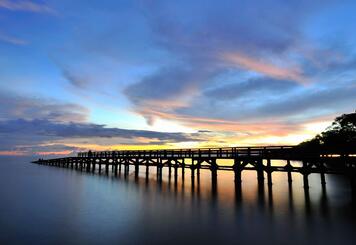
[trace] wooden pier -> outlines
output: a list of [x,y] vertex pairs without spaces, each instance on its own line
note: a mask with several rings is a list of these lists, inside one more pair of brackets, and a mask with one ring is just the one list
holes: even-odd
[[[141,150],[119,151],[85,152],[78,153],[77,157],[69,157],[43,160],[43,158],[33,162],[37,164],[69,168],[89,172],[109,173],[109,171],[116,175],[124,168],[125,175],[128,173],[130,166],[134,167],[136,177],[138,176],[139,170],[139,166],[145,166],[147,174],[150,167],[157,167],[157,178],[162,178],[162,168],[167,166],[170,176],[173,168],[175,176],[180,168],[184,177],[184,170],[189,168],[193,179],[195,174],[199,175],[200,169],[210,169],[212,181],[216,181],[218,171],[222,170],[227,171],[233,171],[235,175],[235,183],[240,184],[242,171],[249,170],[256,171],[257,180],[263,183],[266,173],[268,185],[272,185],[273,178],[272,177],[273,172],[283,172],[287,173],[288,181],[292,183],[292,173],[300,173],[303,177],[304,188],[309,188],[308,177],[311,174],[320,174],[321,184],[324,188],[326,183],[325,178],[325,174],[336,174],[343,175],[349,178],[354,194],[356,191],[356,153],[341,153],[343,154],[320,152],[308,152],[296,146],[268,146],[264,147],[239,147],[217,148],[184,149],[162,150]],[[232,165],[226,165],[219,163],[223,159],[230,159]],[[282,164],[276,165],[273,160],[282,160]]]

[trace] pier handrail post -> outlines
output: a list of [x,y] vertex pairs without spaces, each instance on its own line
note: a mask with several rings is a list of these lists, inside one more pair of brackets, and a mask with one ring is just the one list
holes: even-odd
[[261,155],[263,156],[261,157],[267,157],[267,148],[265,147],[263,147],[263,150]]

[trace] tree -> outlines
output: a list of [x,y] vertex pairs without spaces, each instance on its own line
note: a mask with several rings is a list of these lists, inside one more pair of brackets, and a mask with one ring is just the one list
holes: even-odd
[[323,150],[331,153],[335,152],[339,153],[356,151],[356,110],[354,113],[344,114],[336,118],[332,124],[324,131],[319,135],[316,136],[311,140],[301,143],[299,146],[304,149],[315,150]]

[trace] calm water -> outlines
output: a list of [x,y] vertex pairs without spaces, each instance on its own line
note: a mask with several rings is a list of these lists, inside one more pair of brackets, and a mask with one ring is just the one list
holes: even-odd
[[129,177],[82,173],[74,170],[36,165],[27,163],[32,159],[1,157],[0,162],[0,244],[88,244],[109,243],[132,244],[179,244],[216,243],[235,244],[239,243],[290,244],[356,244],[356,206],[352,204],[348,182],[339,177],[327,176],[327,187],[325,192],[321,188],[319,176],[311,175],[309,192],[304,192],[300,176],[293,174],[293,184],[289,189],[286,174],[274,173],[273,178],[273,185],[270,189],[265,186],[258,186],[255,172],[244,172],[241,191],[234,188],[233,174],[229,172],[218,172],[218,182],[216,188],[212,188],[209,171],[201,171],[200,177],[195,179],[192,185],[189,169],[183,181],[180,171],[176,182],[173,174],[170,179],[165,169],[162,184],[156,181],[155,168],[151,169],[147,180],[143,167],[139,179],[135,180],[132,167]]

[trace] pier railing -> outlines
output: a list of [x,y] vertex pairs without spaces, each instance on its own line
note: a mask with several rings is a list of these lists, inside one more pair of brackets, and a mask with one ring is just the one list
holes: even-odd
[[203,148],[181,149],[144,150],[134,150],[112,151],[105,151],[83,152],[78,153],[78,157],[104,157],[122,158],[126,157],[151,158],[159,157],[160,158],[213,158],[211,157],[231,159],[239,157],[262,157],[278,159],[293,159],[297,160],[306,158],[323,157],[336,157],[354,155],[356,154],[348,153],[333,152],[320,150],[308,150],[295,146],[264,146],[262,147],[256,146],[250,147],[234,147],[212,148]]
[[235,147],[213,148],[203,148],[181,149],[174,149],[152,150],[137,150],[115,151],[82,152],[78,153],[78,157],[118,157],[116,158],[125,157],[163,157],[202,158],[206,157],[231,158],[243,156],[266,156],[272,154],[291,154],[295,153],[295,146],[269,146],[267,147]]

